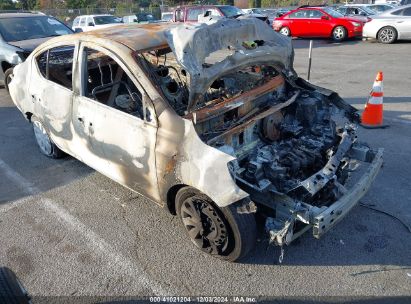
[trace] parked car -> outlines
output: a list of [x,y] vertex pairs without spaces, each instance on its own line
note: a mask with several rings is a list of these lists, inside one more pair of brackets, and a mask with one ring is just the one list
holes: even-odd
[[161,15],[161,20],[167,22],[172,21],[173,19],[173,12],[163,12]]
[[53,17],[38,13],[1,13],[0,18],[0,83],[4,84],[8,91],[8,86],[13,76],[13,67],[25,60],[34,48],[52,37],[74,33],[71,29]]
[[331,38],[337,41],[342,41],[348,38],[357,37],[362,37],[362,32],[363,22],[355,18],[344,17],[342,14],[328,7],[321,7],[303,6],[275,19],[273,23],[273,29],[286,36],[303,37],[318,37]]
[[379,42],[388,44],[393,43],[398,40],[411,40],[411,4],[406,6],[400,6],[373,17],[372,20],[365,25],[363,31],[363,36],[366,38],[378,39]]
[[182,22],[197,23],[201,17],[215,16],[219,17],[232,18],[237,18],[241,16],[253,17],[259,19],[268,23],[268,18],[266,15],[262,15],[253,13],[249,14],[245,14],[242,10],[234,6],[226,5],[199,5],[195,6],[185,6],[177,8],[174,12],[173,21],[176,22]]
[[377,4],[388,4],[396,6],[400,5],[400,0],[376,0],[372,3]]
[[376,13],[375,11],[369,8],[367,4],[346,4],[348,5],[339,6],[336,10],[345,16],[358,16],[369,17],[375,15]]
[[152,23],[157,21],[153,15],[149,13],[138,13],[136,14],[125,16],[122,18],[123,23]]
[[80,30],[84,32],[113,26],[123,23],[121,18],[106,14],[102,14],[100,15],[85,15],[79,16],[74,19],[72,29],[76,31]]
[[[253,18],[232,20],[227,18],[205,26],[159,23],[135,27],[121,26],[56,38],[41,45],[22,63],[15,68],[15,76],[9,85],[13,102],[33,126],[35,138],[42,154],[56,158],[68,153],[124,186],[142,194],[179,217],[188,236],[199,249],[219,258],[234,261],[247,254],[255,245],[258,224],[273,244],[281,246],[288,244],[312,227],[314,236],[318,238],[348,214],[369,188],[382,164],[382,150],[374,150],[357,140],[356,125],[359,121],[357,110],[341,99],[337,93],[313,85],[298,77],[293,68],[294,53],[290,39],[278,34],[261,22]],[[216,52],[222,52],[218,59],[210,55]]]

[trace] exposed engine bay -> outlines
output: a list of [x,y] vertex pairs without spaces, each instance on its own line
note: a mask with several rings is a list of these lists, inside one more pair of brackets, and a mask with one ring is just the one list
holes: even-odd
[[[376,151],[357,141],[356,130],[359,119],[356,109],[346,103],[334,92],[312,85],[297,77],[287,56],[281,53],[288,43],[273,45],[264,40],[246,41],[231,41],[230,30],[225,29],[226,41],[237,44],[226,46],[226,57],[216,58],[214,63],[206,61],[221,48],[222,44],[208,46],[208,52],[202,50],[195,44],[187,43],[182,47],[174,45],[173,53],[169,47],[140,54],[141,61],[170,105],[178,115],[193,122],[196,132],[203,142],[233,157],[227,165],[229,171],[239,188],[249,194],[252,202],[257,206],[257,212],[264,218],[265,230],[269,233],[271,242],[281,246],[290,242],[312,227],[314,236],[318,238],[332,227],[355,205],[374,179],[382,163],[382,149]],[[189,34],[195,39],[195,35],[201,36],[200,30],[191,32],[187,27],[173,36],[174,42]],[[202,54],[195,58],[188,51],[197,50]],[[262,60],[250,59],[250,54],[260,56]],[[227,70],[217,71],[222,66]],[[261,36],[273,34],[268,32]]]

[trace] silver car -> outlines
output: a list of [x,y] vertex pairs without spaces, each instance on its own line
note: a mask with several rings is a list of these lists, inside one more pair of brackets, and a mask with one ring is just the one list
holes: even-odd
[[315,237],[320,237],[347,215],[369,188],[382,164],[382,150],[373,150],[356,139],[356,122],[360,121],[356,110],[334,92],[310,84],[297,76],[293,68],[293,49],[290,39],[275,32],[263,22],[255,18],[237,19],[226,18],[209,25],[196,25],[164,23],[114,27],[52,39],[36,49],[25,62],[15,67],[15,76],[10,84],[11,97],[24,116],[32,123],[35,137],[42,153],[55,158],[66,152],[128,188],[141,194],[178,216],[191,241],[200,249],[214,256],[231,261],[237,260],[252,249],[257,237],[257,227],[264,231],[272,243],[281,246],[288,244],[311,228]]
[[372,20],[364,25],[363,30],[363,37],[367,38],[378,39],[379,42],[384,43],[392,43],[398,40],[411,40],[411,4],[406,6],[402,6],[385,12],[379,15],[372,16]]
[[13,75],[13,67],[26,59],[32,50],[39,45],[52,37],[73,33],[73,31],[55,18],[39,13],[2,13],[0,16],[0,83],[4,84],[8,91],[8,85]]

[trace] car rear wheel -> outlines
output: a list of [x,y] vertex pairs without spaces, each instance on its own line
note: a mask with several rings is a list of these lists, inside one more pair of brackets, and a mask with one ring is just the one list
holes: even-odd
[[237,213],[235,204],[226,207],[220,208],[207,196],[190,187],[186,187],[179,190],[176,196],[176,207],[177,213],[188,235],[193,243],[202,251],[220,259],[231,261],[235,261],[247,255],[254,247],[257,233],[256,222],[253,214],[241,214]]
[[47,131],[44,126],[38,118],[32,115],[31,120],[35,137],[37,143],[41,152],[45,155],[51,158],[60,158],[64,156],[64,152],[59,149],[53,142],[49,136]]
[[335,27],[332,33],[332,36],[333,40],[338,41],[338,42],[341,41],[345,40],[347,37],[347,30],[342,26],[339,26]]
[[10,68],[6,70],[4,74],[4,84],[7,91],[8,93],[9,91],[9,85],[13,78],[13,68]]
[[395,28],[388,26],[387,27],[383,27],[378,33],[377,37],[379,42],[387,44],[390,44],[396,41],[397,37],[397,32]]
[[292,35],[291,34],[290,29],[287,27],[282,27],[279,32],[283,35],[288,36]]

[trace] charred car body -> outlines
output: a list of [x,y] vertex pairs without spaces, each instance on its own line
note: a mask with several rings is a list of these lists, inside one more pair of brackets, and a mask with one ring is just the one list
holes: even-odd
[[125,26],[53,39],[35,50],[27,61],[16,68],[10,91],[14,102],[33,124],[34,132],[41,151],[48,156],[56,157],[65,151],[125,186],[144,195],[180,217],[190,239],[202,250],[218,257],[233,261],[243,256],[253,248],[257,232],[257,224],[262,224],[274,244],[281,246],[290,242],[312,227],[315,238],[319,237],[339,221],[367,191],[382,165],[382,149],[374,150],[357,140],[356,129],[358,114],[334,92],[311,85],[298,77],[293,69],[293,51],[290,39],[274,32],[260,20],[238,18],[234,20],[220,20],[212,24],[190,25],[155,24],[139,26]]

